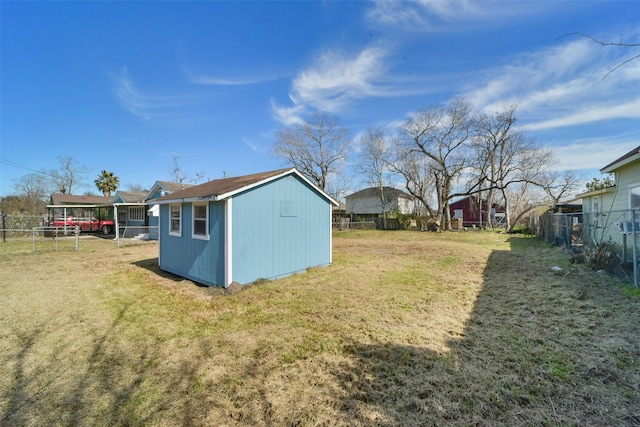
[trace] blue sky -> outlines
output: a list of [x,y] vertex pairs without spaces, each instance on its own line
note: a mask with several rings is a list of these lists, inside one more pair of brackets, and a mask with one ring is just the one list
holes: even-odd
[[186,173],[203,173],[208,180],[281,168],[284,163],[270,155],[276,131],[318,110],[338,117],[354,139],[369,126],[393,130],[415,110],[463,95],[480,111],[494,111],[517,102],[520,123],[542,146],[554,149],[558,170],[581,170],[589,179],[608,163],[640,144],[640,60],[632,61],[601,80],[615,66],[640,52],[640,48],[602,47],[587,38],[568,34],[580,32],[608,41],[640,42],[640,3],[633,1],[435,1],[413,2],[213,2],[1,2],[0,125],[0,195],[12,194],[15,180],[34,170],[56,168],[56,156],[69,155],[89,169],[84,190],[97,192],[92,182],[103,168],[119,175],[123,191],[130,185],[149,187],[157,180],[169,179],[174,155]]

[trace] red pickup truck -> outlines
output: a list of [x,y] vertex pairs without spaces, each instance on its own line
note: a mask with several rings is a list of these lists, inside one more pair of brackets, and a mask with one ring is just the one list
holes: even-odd
[[65,217],[67,218],[60,217],[55,218],[49,222],[49,227],[72,227],[79,226],[81,232],[97,232],[99,231],[103,234],[110,234],[114,232],[115,228],[115,221],[109,219],[99,220],[95,217],[89,218],[78,218],[71,216]]

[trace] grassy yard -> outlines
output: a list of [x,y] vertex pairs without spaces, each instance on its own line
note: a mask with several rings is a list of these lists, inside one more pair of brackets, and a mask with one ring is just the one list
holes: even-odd
[[[0,253],[0,425],[172,426],[295,425],[391,426],[432,425],[640,425],[640,294],[604,276],[569,266],[567,255],[534,239],[487,232],[445,233],[355,231],[334,233],[334,265],[271,282],[264,281],[233,294],[199,286],[157,270],[157,243],[117,248],[113,242],[92,238],[81,240],[79,250],[16,255]],[[550,270],[555,265],[565,268],[560,275]]]

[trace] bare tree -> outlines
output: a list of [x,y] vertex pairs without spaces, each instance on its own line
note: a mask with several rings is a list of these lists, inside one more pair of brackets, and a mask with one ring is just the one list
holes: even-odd
[[568,170],[570,171],[556,172],[548,172],[543,178],[541,185],[542,190],[544,191],[548,198],[551,206],[558,204],[562,200],[574,195],[579,188],[584,178],[581,175],[574,171]]
[[[486,194],[486,204],[490,210],[493,205],[496,192],[500,192],[505,204],[505,214],[507,225],[509,222],[509,199],[505,193],[508,186],[525,181],[524,177],[527,169],[526,160],[523,156],[525,150],[532,149],[526,145],[533,141],[528,139],[518,130],[513,127],[517,119],[515,115],[516,107],[512,106],[501,111],[491,114],[481,114],[477,120],[476,134],[474,139],[475,157],[472,169],[477,177],[476,187],[478,192]],[[488,226],[492,226],[492,219],[488,211],[485,217]]]
[[451,217],[449,209],[449,202],[455,195],[453,189],[456,182],[469,163],[469,152],[473,127],[473,120],[469,103],[461,98],[455,98],[445,106],[433,107],[419,111],[404,124],[400,128],[400,132],[404,137],[404,157],[410,160],[415,153],[429,160],[429,165],[434,179],[438,210],[438,218],[445,229],[451,229]]
[[193,184],[198,184],[205,176],[205,172],[200,172],[190,175],[186,172],[183,169],[179,162],[180,156],[176,154],[172,154],[172,165],[169,170],[170,178],[173,182],[179,183],[183,183],[187,182]]
[[344,163],[350,152],[348,137],[348,129],[340,125],[338,119],[316,112],[311,122],[306,121],[280,130],[276,133],[277,139],[271,154],[284,160],[293,166],[324,190],[331,176],[340,174]]
[[179,156],[176,154],[172,154],[172,164],[169,170],[170,176],[172,181],[178,183],[183,183],[187,178],[187,174],[183,170],[179,162]]
[[[631,43],[625,42],[623,38],[618,41],[604,41],[597,38],[591,35],[578,32],[573,32],[575,33],[568,34],[559,38],[566,37],[572,35],[576,35],[588,38],[604,47],[609,46],[615,46],[625,48],[635,48],[640,47],[640,43]],[[640,54],[636,54],[618,64],[604,75],[600,81],[602,82],[604,80],[611,74],[621,67],[635,60],[640,59]]]
[[150,190],[142,185],[143,184],[137,183],[128,183],[126,186],[126,191],[131,192],[147,192]]
[[18,180],[14,182],[15,187],[18,191],[23,203],[26,213],[33,215],[42,213],[44,208],[45,202],[51,191],[50,181],[48,177],[38,173],[32,173],[23,176]]
[[384,131],[379,128],[370,128],[360,137],[360,152],[359,161],[356,169],[364,178],[370,186],[377,189],[380,204],[383,223],[383,228],[386,228],[387,209],[385,207],[389,204],[389,200],[385,198],[385,187],[391,186],[390,177],[390,167],[391,157],[389,148]]
[[[433,197],[435,186],[435,176],[430,165],[430,160],[417,153],[404,150],[400,148],[395,154],[394,160],[390,165],[394,171],[402,176],[405,181],[405,188],[421,205],[417,210],[424,214],[434,217],[438,215],[438,209],[433,207]],[[396,144],[396,147],[401,147],[402,144]]]
[[88,172],[88,168],[85,166],[77,163],[71,156],[65,155],[57,158],[58,162],[58,169],[44,170],[41,172],[51,177],[53,186],[53,191],[56,191],[62,194],[73,194],[77,189],[85,186],[83,182],[84,177]]
[[[475,157],[473,164],[473,174],[476,178],[474,191],[481,191],[486,194],[487,205],[490,209],[497,194],[502,199],[505,209],[505,218],[507,226],[510,230],[516,222],[512,220],[512,208],[519,210],[524,200],[533,190],[532,185],[544,189],[549,180],[548,168],[553,162],[551,151],[541,149],[536,141],[531,138],[523,131],[515,126],[517,121],[515,105],[491,114],[481,114],[477,121],[477,131],[474,139]],[[489,215],[488,219],[490,224],[491,219]]]

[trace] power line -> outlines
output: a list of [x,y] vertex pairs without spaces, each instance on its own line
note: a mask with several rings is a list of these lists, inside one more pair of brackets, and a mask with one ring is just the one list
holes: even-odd
[[34,169],[17,163],[6,159],[0,158],[0,164],[3,164],[9,166],[15,167],[21,169],[27,170],[33,172],[47,176],[55,178],[55,176],[43,171]]

